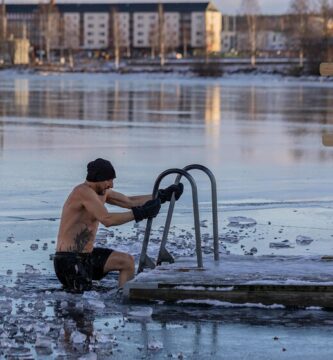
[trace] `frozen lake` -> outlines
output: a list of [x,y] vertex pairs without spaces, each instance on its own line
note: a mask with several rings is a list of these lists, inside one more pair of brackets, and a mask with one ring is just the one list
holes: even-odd
[[[221,243],[233,254],[320,255],[333,255],[333,227],[332,218],[333,196],[333,149],[322,146],[322,133],[333,132],[333,83],[318,81],[299,81],[277,77],[232,76],[214,80],[145,75],[36,74],[0,72],[0,258],[0,302],[12,299],[12,311],[0,315],[0,357],[21,344],[34,354],[35,350],[23,332],[12,335],[7,347],[1,342],[10,332],[10,313],[19,322],[30,316],[34,323],[45,322],[56,328],[42,335],[52,343],[52,356],[73,353],[73,343],[60,330],[65,327],[87,333],[98,330],[110,337],[105,342],[113,347],[115,356],[133,358],[165,358],[171,354],[176,357],[181,353],[187,358],[218,358],[221,353],[228,358],[266,359],[269,350],[272,360],[281,356],[292,359],[305,357],[305,347],[311,360],[315,347],[326,346],[322,358],[332,358],[333,346],[327,348],[333,326],[333,317],[321,311],[258,310],[217,308],[202,311],[193,308],[154,306],[152,319],[148,321],[122,320],[128,311],[127,307],[108,300],[107,292],[99,296],[94,305],[83,303],[74,311],[70,304],[73,299],[66,299],[54,277],[49,255],[53,253],[62,204],[74,185],[84,180],[87,162],[98,157],[107,158],[114,164],[117,172],[115,190],[131,195],[151,192],[155,179],[163,170],[195,163],[203,164],[212,170],[217,180]],[[130,224],[114,230],[114,236],[101,239],[102,243],[138,255],[141,249],[143,227],[135,228]],[[190,188],[186,185],[184,195],[175,210],[173,236],[192,232],[193,225]],[[197,179],[202,220],[206,220],[201,232],[211,234],[210,187],[204,175],[193,173]],[[175,245],[171,249],[175,255],[194,255],[193,242],[189,236],[181,246]],[[255,220],[255,225],[246,228],[230,225],[230,217],[244,216]],[[165,223],[165,206],[154,225],[155,233]],[[163,349],[153,350],[147,345],[154,340],[163,344]],[[299,235],[314,240],[306,245],[297,241]],[[96,345],[95,352],[107,358],[107,353]],[[115,279],[111,277],[101,286],[114,285]],[[26,270],[35,281],[30,289]],[[155,254],[158,244],[157,240],[150,250]],[[34,252],[30,247],[33,243],[39,246]],[[106,308],[98,308],[98,301],[105,304]],[[134,341],[128,348],[128,335]],[[77,321],[77,311],[84,324]],[[171,176],[163,185],[174,181]],[[21,288],[30,290],[23,294]]]

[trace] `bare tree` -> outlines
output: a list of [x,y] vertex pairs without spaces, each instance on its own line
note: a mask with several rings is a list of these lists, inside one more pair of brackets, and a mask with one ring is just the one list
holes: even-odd
[[60,20],[60,15],[57,8],[55,4],[55,0],[50,0],[49,3],[40,3],[38,6],[38,22],[40,50],[43,48],[45,52],[47,62],[50,61],[50,53],[52,48],[59,47],[60,43],[60,38],[61,34],[59,32],[60,28],[59,24]]
[[3,0],[0,6],[0,40],[6,40],[7,38],[7,19],[5,1]]
[[151,59],[154,59],[159,45],[159,36],[157,29],[158,31],[158,25],[154,23],[151,23],[150,26],[149,33],[148,38],[149,36],[149,43],[151,51]]
[[328,60],[329,46],[329,38],[330,34],[329,27],[329,22],[332,15],[332,7],[329,0],[319,0],[319,12],[321,17],[322,23],[322,32],[321,36],[322,40],[321,42],[322,44],[321,49],[323,60]]
[[119,14],[115,6],[112,9],[111,15],[112,23],[112,34],[113,50],[115,65],[115,69],[117,70],[119,69],[120,57],[120,39],[119,18]]
[[165,63],[165,28],[164,13],[163,4],[159,2],[158,7],[158,25],[159,45],[160,65],[163,67]]
[[241,7],[241,12],[246,16],[248,28],[249,43],[250,47],[251,59],[251,65],[254,66],[256,65],[257,40],[257,30],[258,16],[260,13],[260,8],[258,0],[242,0]]
[[304,56],[306,45],[308,41],[310,28],[309,25],[309,21],[310,5],[309,0],[291,0],[290,5],[290,11],[292,15],[291,23],[292,31],[292,36],[295,42],[296,47],[298,48],[299,56],[299,63],[300,67],[304,67]]

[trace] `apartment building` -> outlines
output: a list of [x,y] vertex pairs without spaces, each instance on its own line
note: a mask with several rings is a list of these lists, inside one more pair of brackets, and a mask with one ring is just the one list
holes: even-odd
[[35,0],[31,0],[29,5],[26,0],[22,4],[6,0],[6,9],[7,33],[18,37],[24,23],[27,30],[27,35],[32,45],[37,49],[45,47],[47,42],[49,47],[54,50],[60,49],[85,50],[112,50],[116,46],[122,51],[128,54],[157,52],[162,40],[166,53],[175,51],[188,52],[204,51],[209,52],[221,52],[221,13],[212,3],[202,2],[184,3],[180,2],[146,3],[116,3],[106,0],[102,3],[89,2],[61,2],[39,3]]

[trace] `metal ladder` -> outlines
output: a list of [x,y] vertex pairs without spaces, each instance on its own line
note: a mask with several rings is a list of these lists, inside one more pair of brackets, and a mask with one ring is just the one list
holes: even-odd
[[[193,170],[200,170],[207,174],[210,180],[211,184],[212,209],[213,229],[214,253],[214,260],[219,261],[218,219],[217,208],[217,196],[216,181],[214,175],[207,167],[196,164],[186,166],[182,169],[175,168],[167,170],[161,173],[157,178],[154,185],[152,196],[153,200],[157,197],[159,186],[163,178],[171,174],[177,174],[175,184],[179,184],[182,176],[183,176],[190,182],[192,190],[192,196],[196,247],[197,263],[199,268],[203,267],[201,243],[200,223],[199,210],[197,187],[193,178],[188,171]],[[166,248],[166,244],[172,218],[175,202],[175,196],[173,194],[170,202],[158,257],[156,264],[158,265],[164,262],[174,263],[174,259]],[[140,258],[139,260],[138,273],[142,272],[146,268],[154,269],[156,266],[154,262],[147,254],[147,250],[149,242],[153,218],[148,218]]]

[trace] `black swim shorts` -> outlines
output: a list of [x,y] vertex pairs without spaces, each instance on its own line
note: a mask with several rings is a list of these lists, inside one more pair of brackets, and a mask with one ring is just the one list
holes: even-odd
[[59,280],[67,290],[81,291],[90,290],[92,286],[92,280],[101,280],[106,274],[104,271],[104,266],[108,258],[113,251],[112,249],[100,248],[94,248],[91,253],[58,252],[56,252],[54,259],[54,266],[56,275]]

